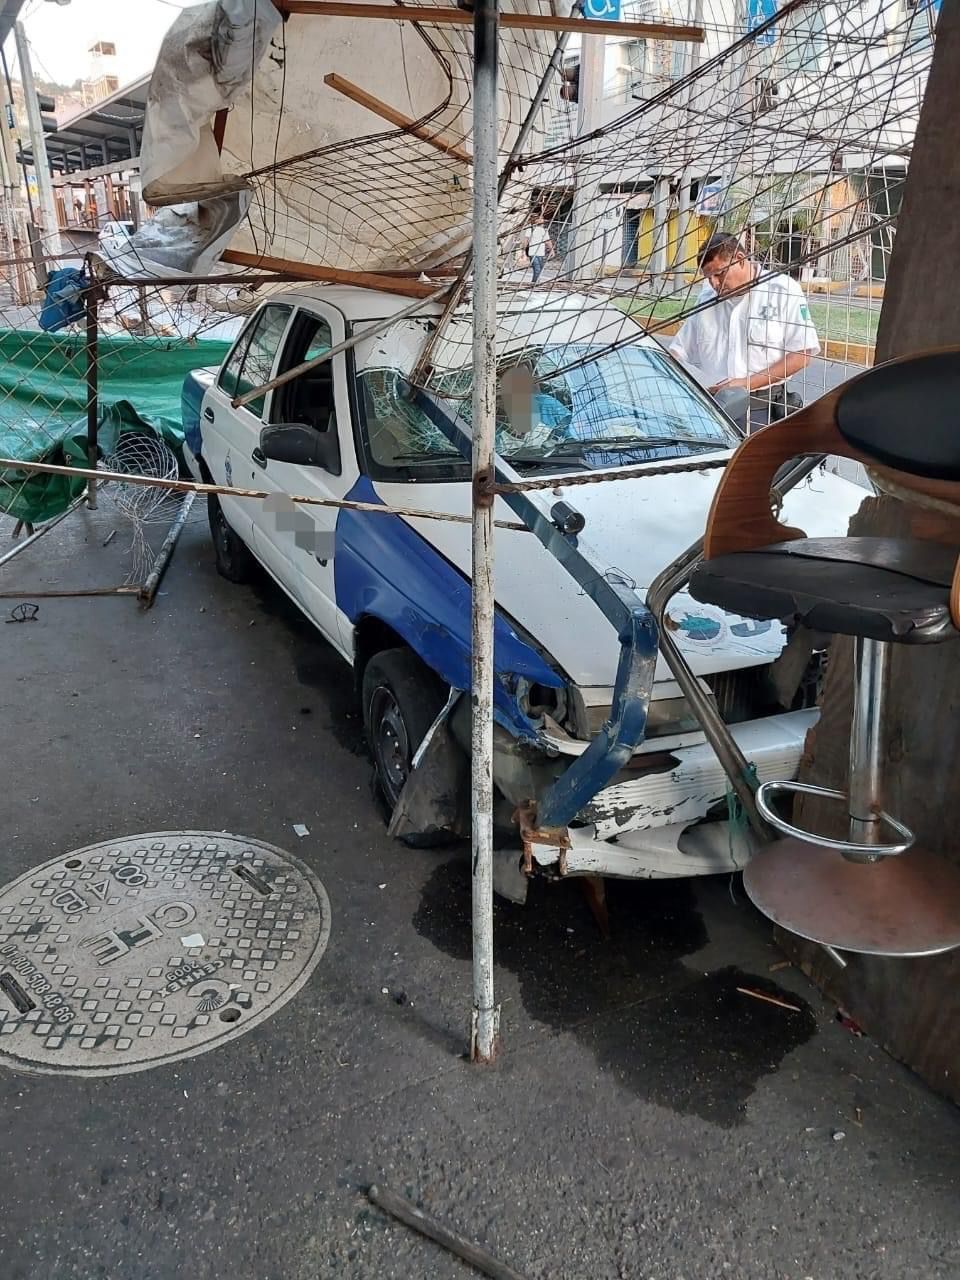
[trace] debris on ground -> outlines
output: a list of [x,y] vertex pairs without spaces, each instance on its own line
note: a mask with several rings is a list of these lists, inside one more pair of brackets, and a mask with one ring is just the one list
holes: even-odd
[[755,999],[769,1003],[781,1008],[798,1013],[802,1012],[801,1007],[759,991],[749,988],[739,986],[735,989],[740,993]]
[[520,1274],[459,1234],[425,1213],[407,1200],[387,1190],[373,1185],[368,1189],[368,1197],[371,1203],[436,1243],[494,1280],[524,1280]]
[[857,1022],[853,1019],[849,1013],[841,1007],[837,1009],[836,1019],[844,1029],[861,1038],[864,1036],[864,1032]]

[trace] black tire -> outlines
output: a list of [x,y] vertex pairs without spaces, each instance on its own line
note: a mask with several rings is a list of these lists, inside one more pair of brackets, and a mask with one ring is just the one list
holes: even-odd
[[[376,773],[376,780],[388,807],[393,812],[410,770],[413,756],[446,701],[446,690],[442,683],[409,649],[399,648],[380,652],[371,659],[364,672],[362,686],[362,702],[365,733]],[[403,843],[416,848],[437,847],[456,838],[439,832],[401,837]]]
[[233,584],[242,584],[248,582],[253,572],[255,561],[250,551],[229,525],[224,515],[217,495],[208,493],[208,517],[215,553],[216,567],[219,574]]

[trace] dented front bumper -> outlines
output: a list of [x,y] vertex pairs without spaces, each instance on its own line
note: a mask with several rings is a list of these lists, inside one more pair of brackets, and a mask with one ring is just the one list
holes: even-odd
[[[520,813],[525,862],[529,869],[555,867],[560,874],[592,874],[642,878],[713,873],[741,867],[753,851],[750,833],[715,819],[717,807],[723,803],[730,789],[726,774],[708,743],[671,750],[668,768],[633,778],[622,776],[601,791],[580,811],[574,824],[564,829],[540,830],[533,825],[532,812]],[[760,781],[795,778],[807,733],[819,715],[815,709],[781,714],[732,726],[731,733],[746,757],[755,767]]]

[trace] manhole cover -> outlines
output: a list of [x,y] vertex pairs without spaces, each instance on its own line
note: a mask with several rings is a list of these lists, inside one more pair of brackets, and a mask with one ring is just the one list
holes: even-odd
[[158,832],[90,846],[35,868],[0,891],[0,1063],[27,1071],[98,1076],[137,1071],[210,1050],[257,1026],[297,993],[322,957],[330,934],[330,903],[322,884],[301,861],[267,844],[219,832]]

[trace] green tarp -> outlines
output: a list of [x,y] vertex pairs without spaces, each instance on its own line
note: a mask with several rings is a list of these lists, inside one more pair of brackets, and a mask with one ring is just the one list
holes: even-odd
[[[86,355],[83,335],[0,330],[0,457],[86,466]],[[231,344],[220,341],[173,344],[157,340],[128,337],[100,337],[98,363],[100,415],[99,441],[101,456],[112,450],[120,433],[128,431],[157,432],[179,453],[183,440],[180,416],[181,389],[186,374],[196,368],[220,365]],[[37,524],[62,512],[84,489],[83,479],[38,475],[10,469],[0,473],[0,511]]]

